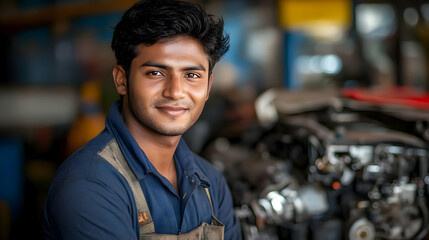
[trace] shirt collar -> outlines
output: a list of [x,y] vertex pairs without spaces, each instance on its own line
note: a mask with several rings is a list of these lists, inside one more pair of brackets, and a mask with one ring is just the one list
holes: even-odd
[[175,152],[175,157],[177,158],[180,163],[180,166],[186,175],[191,176],[193,176],[198,179],[201,183],[207,187],[211,184],[210,183],[207,177],[196,164],[197,158],[197,156],[190,150],[185,141],[182,137]]
[[[157,170],[149,160],[142,149],[139,146],[129,131],[124,122],[121,113],[121,102],[117,101],[112,105],[106,118],[106,129],[113,134],[117,141],[125,158],[138,179],[141,180],[148,174],[156,172]],[[183,138],[182,138],[179,143],[174,156],[180,164],[180,167],[186,175],[198,179],[202,185],[210,185],[209,181],[207,177],[196,164],[197,157],[189,148]]]

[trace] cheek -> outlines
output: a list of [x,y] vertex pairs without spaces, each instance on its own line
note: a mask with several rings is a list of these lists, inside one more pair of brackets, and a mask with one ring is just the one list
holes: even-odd
[[204,90],[194,91],[189,94],[190,96],[193,100],[195,104],[205,104],[205,102],[207,99],[207,91],[206,89]]
[[208,86],[206,81],[204,84],[200,84],[197,86],[191,86],[188,91],[190,96],[197,101],[206,101],[208,96]]
[[161,91],[162,87],[160,84],[156,84],[152,82],[144,80],[145,79],[141,79],[136,82],[136,83],[132,85],[132,90],[133,94],[143,100],[146,99],[151,99]]

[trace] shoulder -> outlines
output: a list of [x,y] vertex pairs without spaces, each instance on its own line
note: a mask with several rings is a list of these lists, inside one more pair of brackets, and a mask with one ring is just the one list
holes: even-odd
[[102,185],[110,186],[114,190],[124,189],[124,186],[128,186],[125,180],[119,172],[109,163],[102,157],[101,158],[100,153],[113,139],[113,137],[105,132],[102,133],[90,141],[85,145],[74,153],[63,162],[57,170],[54,178],[51,183],[49,195],[53,195],[58,192],[60,192],[62,188],[69,186],[75,186],[81,184],[96,183]]
[[[102,133],[92,140],[65,160],[58,169],[51,184],[45,204],[44,216],[45,215],[44,225],[47,235],[58,236],[70,235],[79,238],[82,231],[86,231],[90,228],[96,229],[101,233],[109,234],[110,230],[105,227],[109,226],[113,229],[117,226],[127,226],[128,232],[132,232],[131,215],[133,210],[132,199],[132,193],[125,179],[106,161],[98,154],[113,138],[103,133]],[[124,231],[118,230],[118,235]],[[88,224],[76,224],[85,222]],[[109,218],[114,220],[105,221]]]
[[54,187],[61,188],[65,184],[72,182],[91,179],[94,180],[102,180],[103,174],[107,172],[112,173],[108,170],[113,170],[106,161],[97,154],[109,143],[112,138],[106,134],[102,133],[100,135],[90,141],[85,145],[70,156],[61,164],[57,170],[54,178],[51,184]]

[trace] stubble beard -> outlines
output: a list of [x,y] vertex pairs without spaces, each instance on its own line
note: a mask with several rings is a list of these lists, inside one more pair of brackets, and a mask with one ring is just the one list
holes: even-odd
[[[189,121],[180,126],[174,128],[170,128],[167,123],[161,122],[160,119],[155,118],[145,111],[143,106],[138,102],[140,101],[135,100],[132,94],[127,94],[128,99],[128,106],[131,113],[138,123],[143,127],[147,129],[160,135],[167,136],[179,136],[186,132],[196,121],[202,113],[203,107],[199,109],[195,109],[196,117],[192,117]],[[156,107],[156,102],[152,101],[150,104],[151,109]],[[170,121],[176,121],[178,117],[170,117]],[[186,111],[191,111],[192,107]]]

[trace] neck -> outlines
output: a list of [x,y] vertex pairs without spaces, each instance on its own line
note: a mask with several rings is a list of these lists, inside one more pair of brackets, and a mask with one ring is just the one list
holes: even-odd
[[136,140],[141,149],[144,151],[149,160],[161,175],[168,179],[179,194],[177,175],[176,168],[174,158],[174,154],[178,144],[181,136],[164,136],[150,132],[148,135],[146,131],[135,132],[130,130],[131,133]]
[[159,134],[147,128],[136,122],[136,120],[132,118],[125,118],[124,116],[124,121],[131,134],[136,141],[139,146],[145,153],[149,160],[161,175],[168,179],[178,191],[176,167],[174,160],[174,154],[179,142],[181,138],[181,135],[175,136],[167,136]]
[[181,136],[166,136],[156,133],[138,125],[128,124],[126,123],[127,127],[139,146],[144,152],[148,158],[158,171],[163,175],[163,173],[171,169],[171,166],[174,166],[174,160],[173,156],[180,140]]
[[172,136],[148,136],[144,134],[140,135],[136,134],[132,136],[136,139],[136,140],[141,149],[143,150],[148,158],[158,171],[163,175],[169,171],[173,167],[175,171],[174,164],[174,154],[180,140],[180,136],[170,137]]

